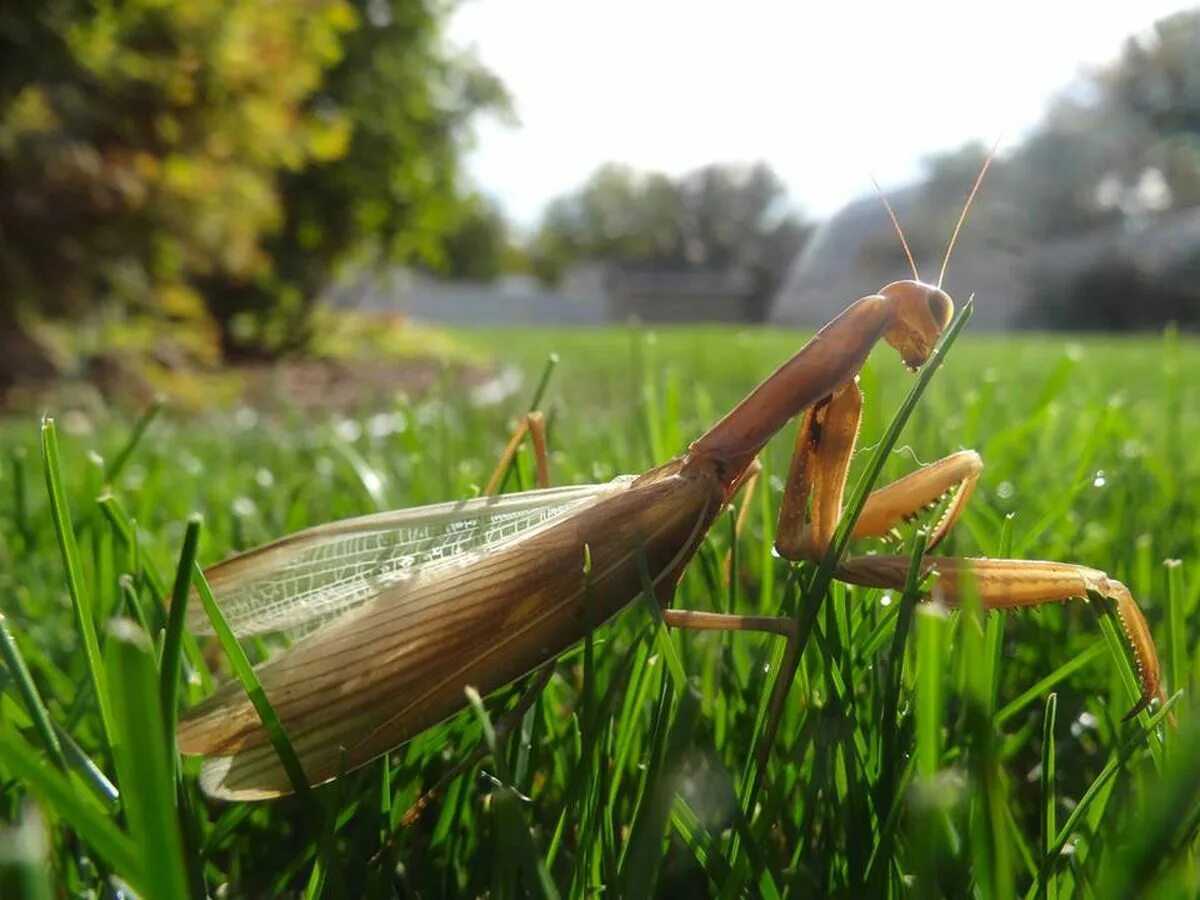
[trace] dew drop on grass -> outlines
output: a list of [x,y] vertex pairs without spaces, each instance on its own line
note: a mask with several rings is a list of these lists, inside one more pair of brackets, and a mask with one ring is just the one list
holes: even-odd
[[365,489],[370,495],[374,496],[383,489],[383,481],[379,474],[372,469],[365,471],[362,475],[361,480]]
[[257,512],[257,507],[253,500],[245,496],[239,496],[233,500],[231,505],[234,515],[243,518],[254,516]]
[[341,439],[347,442],[352,443],[358,440],[362,433],[362,427],[360,423],[353,419],[341,419],[334,426],[337,434]]
[[374,414],[367,421],[367,432],[374,438],[383,438],[395,433],[404,431],[407,421],[402,412],[387,412]]
[[63,430],[68,434],[76,436],[90,434],[93,430],[92,420],[84,413],[78,410],[69,410],[61,418]]
[[879,602],[881,606],[886,607],[890,606],[893,601],[893,595],[889,592],[885,592],[880,598]]
[[1134,459],[1143,456],[1145,452],[1143,445],[1139,442],[1133,439],[1127,439],[1121,446],[1121,455],[1128,459]]
[[233,417],[234,424],[239,430],[246,431],[252,430],[258,423],[259,418],[257,412],[253,409],[249,407],[241,407],[234,412]]
[[1011,499],[1015,493],[1015,487],[1010,481],[1002,481],[996,488],[996,497],[1003,500]]
[[1096,488],[1101,488],[1107,485],[1107,480],[1103,470],[1098,470],[1095,475],[1092,482],[1092,486]]
[[1078,738],[1086,731],[1094,730],[1098,724],[1097,718],[1089,712],[1083,711],[1070,726],[1070,730],[1073,737]]
[[501,373],[470,390],[470,400],[473,405],[485,407],[498,405],[516,393],[520,388],[522,383],[521,372],[514,366],[508,366]]

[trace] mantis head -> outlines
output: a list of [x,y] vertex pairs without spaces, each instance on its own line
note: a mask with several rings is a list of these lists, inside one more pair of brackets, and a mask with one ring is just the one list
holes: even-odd
[[884,287],[879,293],[888,300],[893,310],[893,319],[883,338],[897,350],[908,368],[915,369],[927,361],[938,339],[953,318],[954,304],[949,295],[941,288],[954,247],[968,212],[996,152],[997,141],[982,166],[955,225],[945,252],[936,286],[921,281],[915,259],[894,211],[877,182],[875,187],[892,223],[913,272],[913,279],[894,282]]
[[889,300],[895,311],[893,321],[883,338],[899,352],[906,366],[912,369],[919,367],[928,359],[938,339],[953,318],[954,302],[947,293],[938,287],[914,280],[904,280],[887,284],[879,294]]

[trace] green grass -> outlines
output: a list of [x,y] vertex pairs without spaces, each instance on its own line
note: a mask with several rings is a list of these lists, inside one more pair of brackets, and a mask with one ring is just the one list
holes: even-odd
[[[761,789],[749,768],[782,649],[778,639],[754,634],[668,633],[640,602],[566,653],[543,696],[493,758],[451,784],[412,828],[397,824],[414,799],[483,739],[518,692],[506,690],[374,763],[300,799],[232,806],[209,802],[195,788],[196,761],[178,762],[167,736],[176,713],[212,690],[206,661],[220,657],[168,627],[165,599],[190,571],[193,533],[202,564],[302,527],[375,510],[468,496],[479,489],[553,350],[561,358],[542,404],[549,414],[553,477],[559,483],[605,480],[675,455],[805,339],[798,333],[717,329],[473,332],[458,337],[523,376],[518,391],[482,406],[449,380],[428,396],[321,421],[244,411],[192,421],[165,411],[146,423],[97,421],[64,412],[53,425],[7,420],[0,441],[0,828],[0,896],[109,895],[123,882],[147,896],[279,896],[665,895],[1086,897],[1195,895],[1200,889],[1200,732],[1189,694],[1200,673],[1200,343],[1171,336],[1130,339],[965,336],[953,347],[883,465],[883,481],[963,446],[980,450],[988,468],[946,552],[1071,560],[1102,568],[1131,586],[1153,626],[1180,730],[1165,729],[1162,714],[1120,722],[1133,700],[1129,659],[1106,604],[1077,602],[1021,614],[940,613],[913,603],[914,595],[832,585],[825,596],[809,596],[814,567],[793,567],[770,552],[790,439],[775,441],[736,552],[732,585],[723,577],[732,519],[720,517],[677,594],[678,607],[812,617]],[[855,474],[864,469],[914,380],[884,347],[862,373],[867,405]],[[532,484],[528,458],[508,487]],[[256,640],[245,645],[252,660],[269,649]]]

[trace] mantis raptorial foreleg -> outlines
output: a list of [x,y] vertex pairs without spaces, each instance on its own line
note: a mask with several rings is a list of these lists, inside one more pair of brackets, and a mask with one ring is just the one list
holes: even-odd
[[[947,605],[958,606],[967,590],[975,592],[986,609],[1007,609],[1102,595],[1116,602],[1118,615],[1135,657],[1144,691],[1129,716],[1146,708],[1153,699],[1165,700],[1150,631],[1141,611],[1124,585],[1096,569],[1061,562],[925,557],[925,570],[938,572],[937,597]],[[818,562],[828,549],[840,519],[847,472],[857,436],[861,411],[861,395],[855,383],[847,382],[826,399],[810,408],[802,421],[781,509],[776,548],[785,558]],[[978,453],[962,451],[935,462],[871,494],[852,532],[852,537],[884,536],[900,521],[911,519],[933,506],[951,490],[956,493],[934,528],[927,546],[936,547],[954,525],[983,468]],[[846,557],[834,572],[838,579],[859,585],[900,590],[905,586],[909,562],[908,556]]]

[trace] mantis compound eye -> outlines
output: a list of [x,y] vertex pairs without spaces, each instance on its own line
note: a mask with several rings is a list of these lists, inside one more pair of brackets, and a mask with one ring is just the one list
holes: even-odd
[[931,316],[941,332],[949,325],[953,315],[954,307],[952,299],[944,291],[935,288],[930,290],[927,296],[927,302]]

